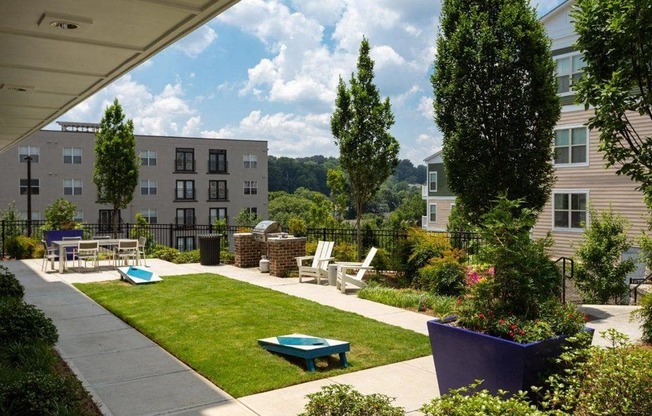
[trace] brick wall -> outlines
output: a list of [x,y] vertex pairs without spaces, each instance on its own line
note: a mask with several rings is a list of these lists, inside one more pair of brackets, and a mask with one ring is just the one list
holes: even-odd
[[270,264],[270,274],[274,276],[285,277],[289,271],[297,269],[296,257],[305,256],[306,237],[290,237],[288,238],[273,238],[268,240],[268,249]]
[[235,256],[235,266],[242,268],[258,267],[261,256],[266,254],[267,244],[255,241],[252,233],[240,233],[234,234]]

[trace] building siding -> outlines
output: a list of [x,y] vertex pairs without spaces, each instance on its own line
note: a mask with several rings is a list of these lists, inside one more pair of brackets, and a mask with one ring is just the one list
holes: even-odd
[[[139,183],[134,192],[134,197],[130,205],[120,213],[124,222],[133,222],[137,213],[144,209],[154,209],[158,211],[158,223],[175,223],[177,208],[195,208],[196,223],[208,224],[210,208],[226,208],[230,220],[244,208],[255,207],[260,217],[267,217],[268,177],[267,141],[169,137],[136,135],[137,156],[143,150],[153,150],[157,152],[157,166],[140,166]],[[21,142],[20,146],[37,146],[40,150],[40,163],[32,163],[32,178],[40,181],[39,195],[32,195],[32,210],[42,217],[46,207],[59,197],[64,197],[76,205],[83,214],[83,222],[94,223],[99,221],[99,210],[112,208],[110,206],[97,204],[97,191],[92,179],[95,159],[94,150],[94,134],[89,132],[45,131],[38,132]],[[17,211],[26,212],[26,196],[19,193],[19,178],[26,178],[26,163],[19,162],[19,146],[14,146],[0,155],[0,176],[7,179],[0,183],[0,207],[5,210],[9,203],[15,200]],[[207,174],[209,149],[223,149],[227,150],[228,174]],[[189,148],[194,150],[195,173],[175,173],[176,148]],[[176,180],[195,180],[195,201],[175,201]],[[209,180],[227,180],[228,201],[208,201]],[[82,148],[82,164],[63,164],[63,147]],[[63,195],[63,179],[81,179],[83,183],[82,195]],[[157,195],[141,195],[140,179],[156,180],[158,184]],[[258,181],[257,195],[244,195],[244,181]],[[257,169],[244,168],[243,155],[253,154],[257,156]]]

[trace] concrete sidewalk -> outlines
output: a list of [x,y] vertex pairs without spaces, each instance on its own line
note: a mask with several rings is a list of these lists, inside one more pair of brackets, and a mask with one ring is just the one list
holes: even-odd
[[[299,414],[307,403],[306,394],[318,392],[322,386],[333,383],[350,384],[363,394],[380,393],[396,398],[394,404],[405,408],[409,415],[419,415],[418,409],[439,393],[431,356],[371,369],[359,371],[236,399],[219,389],[137,331],[127,325],[73,287],[72,283],[120,279],[116,270],[109,271],[61,274],[40,272],[40,260],[2,262],[19,278],[26,290],[25,300],[41,309],[53,320],[59,331],[58,350],[94,397],[106,415],[155,415],[286,416]],[[343,295],[333,287],[298,282],[297,278],[279,278],[260,273],[255,269],[242,269],[227,265],[203,266],[196,264],[178,265],[154,259],[148,261],[151,268],[160,276],[209,272],[215,273],[358,314],[427,335],[426,323],[431,317],[360,299],[353,294]],[[613,326],[636,340],[640,335],[638,324],[627,321],[631,306],[589,306],[591,314],[602,319],[589,324],[600,330]]]

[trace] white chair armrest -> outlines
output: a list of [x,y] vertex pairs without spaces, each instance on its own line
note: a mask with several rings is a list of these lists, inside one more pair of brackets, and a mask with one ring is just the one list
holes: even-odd
[[311,260],[314,259],[314,256],[302,256],[300,257],[296,257],[297,265],[298,267],[302,267],[303,266],[303,262],[307,260]]

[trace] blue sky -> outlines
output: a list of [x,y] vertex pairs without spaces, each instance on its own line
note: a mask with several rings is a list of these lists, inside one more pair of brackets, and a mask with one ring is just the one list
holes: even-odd
[[[369,39],[375,64],[376,83],[383,97],[389,96],[396,122],[391,131],[401,145],[400,157],[409,159],[418,164],[441,147],[442,139],[432,117],[432,89],[430,81],[441,1],[423,0],[242,0],[230,9],[130,72],[62,116],[59,121],[99,122],[105,107],[117,97],[129,118],[133,119],[137,134],[268,140],[269,155],[295,157],[316,155],[339,156],[330,131],[330,117],[333,111],[338,77],[342,76],[347,82],[355,68],[360,42],[363,35]],[[562,0],[540,0],[536,7],[540,16],[558,5]],[[57,129],[55,123],[47,128]]]

